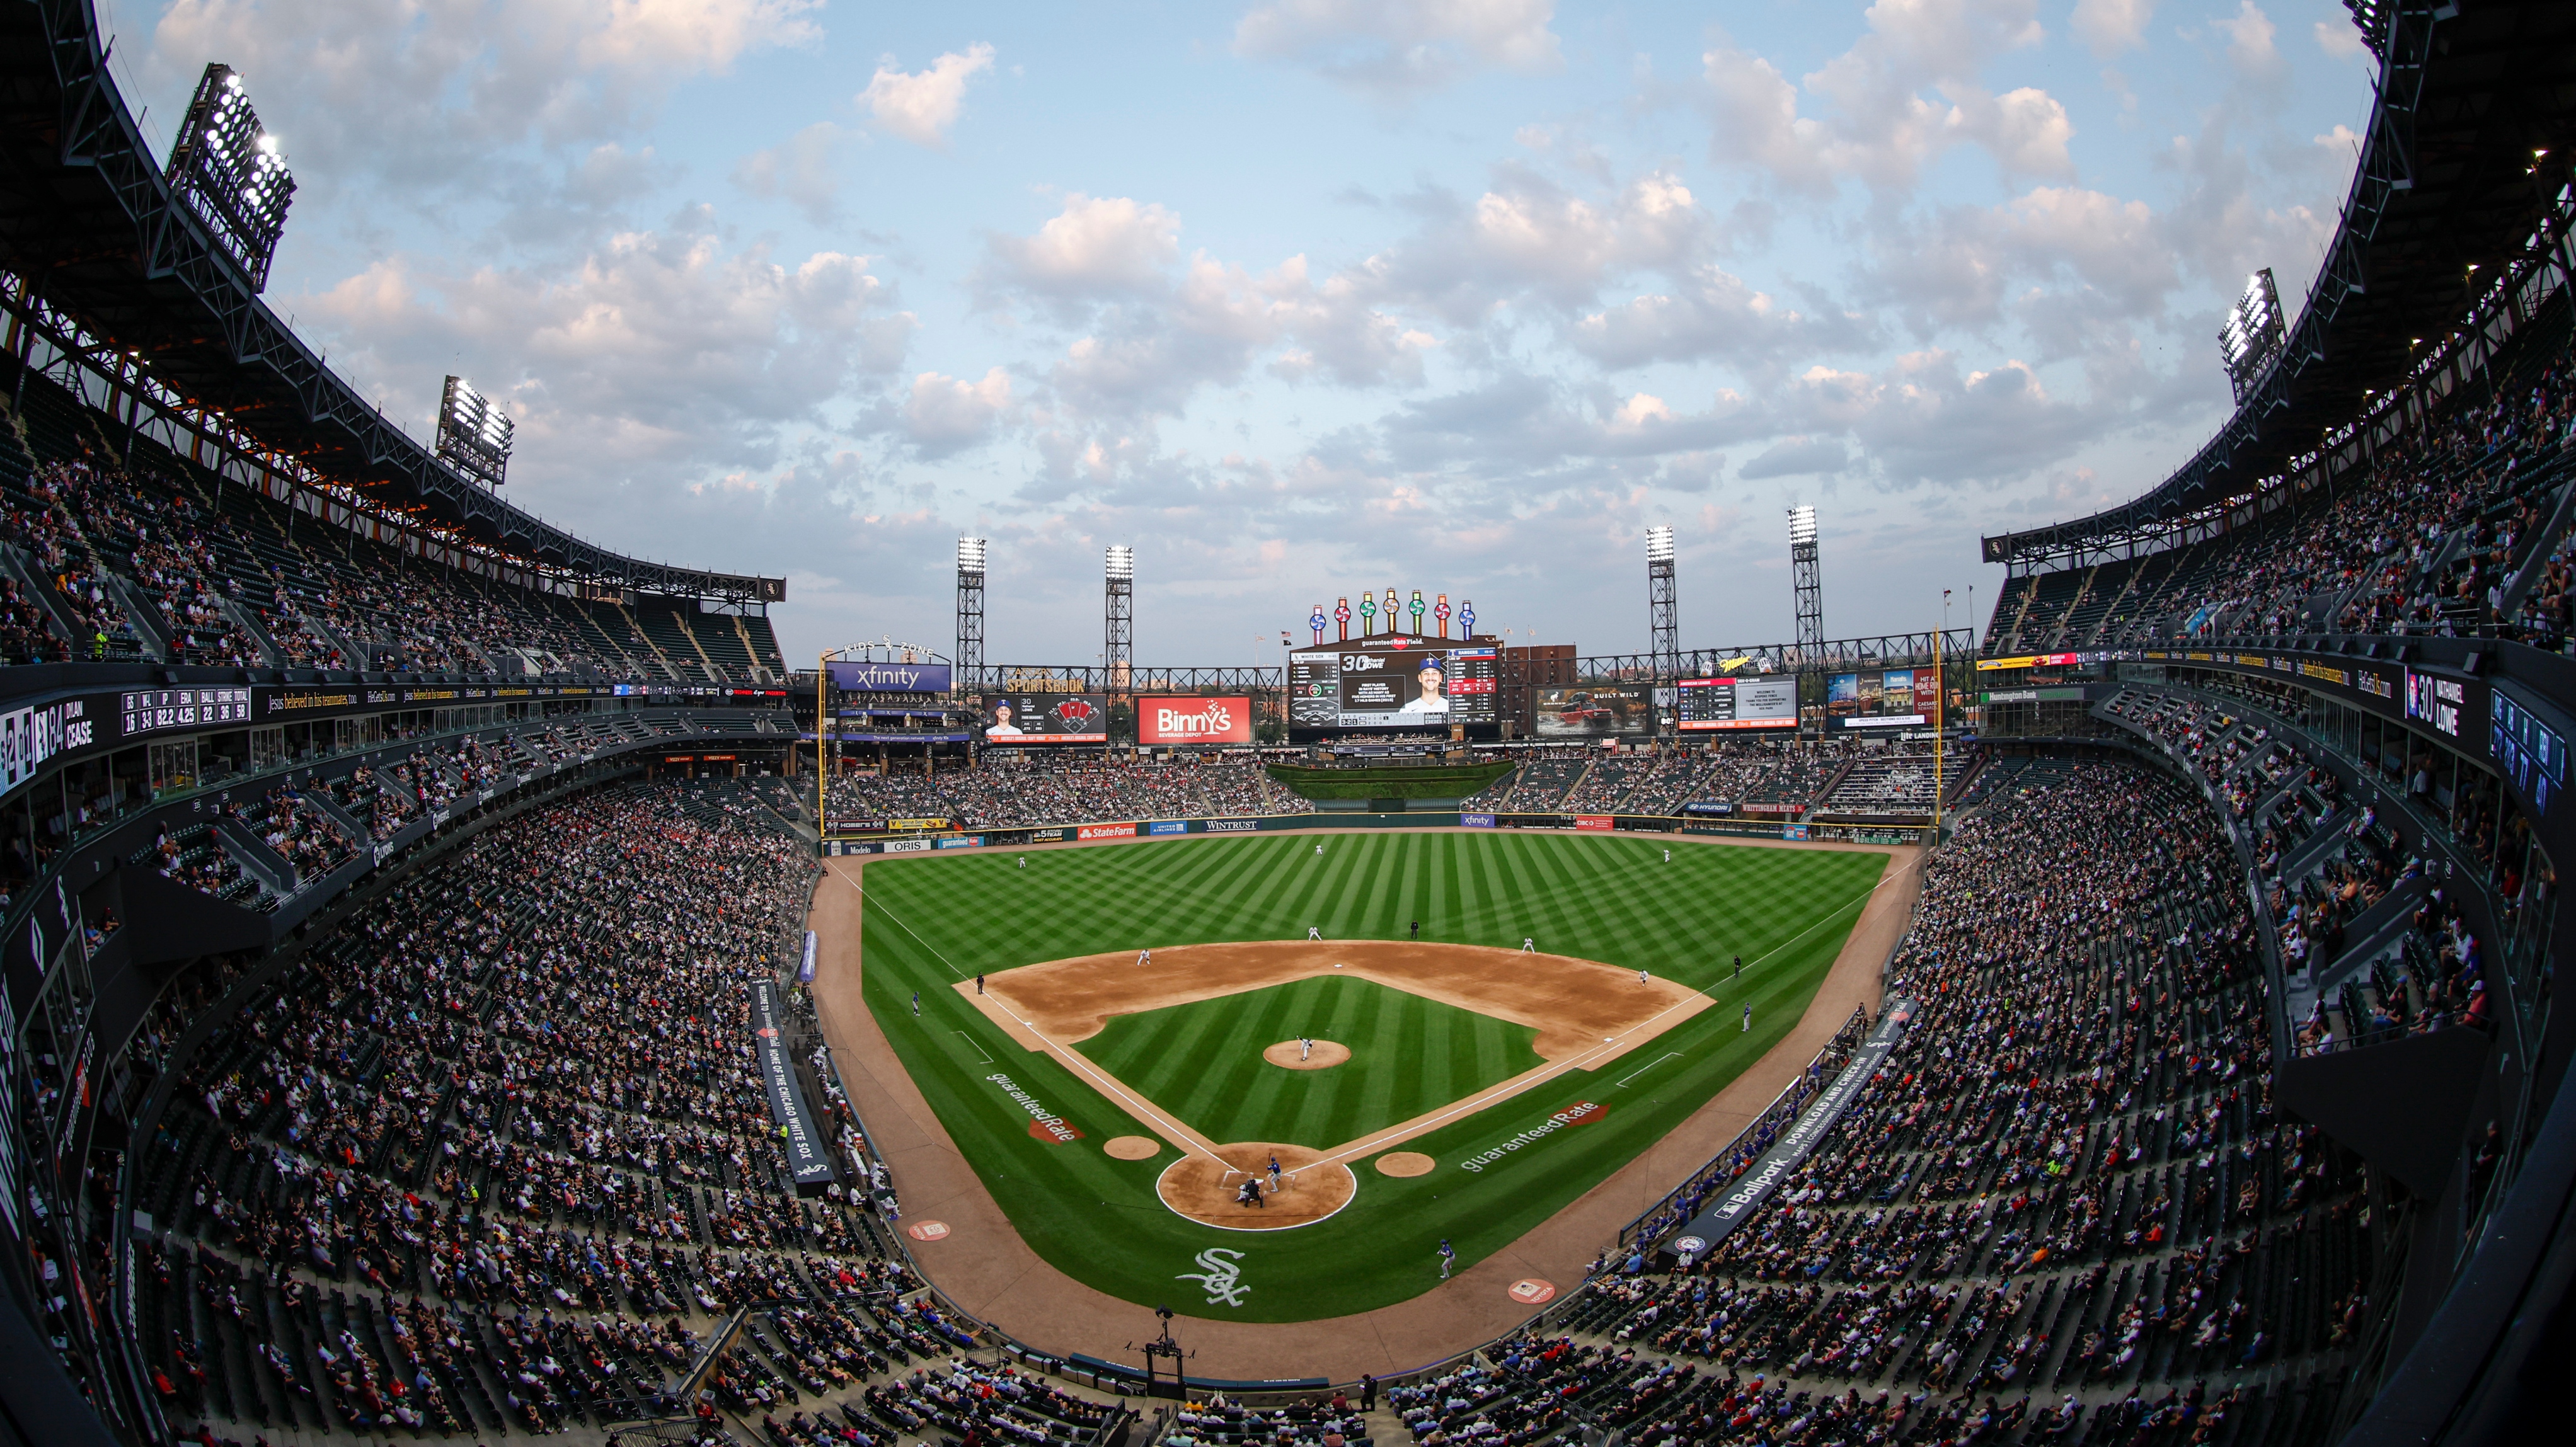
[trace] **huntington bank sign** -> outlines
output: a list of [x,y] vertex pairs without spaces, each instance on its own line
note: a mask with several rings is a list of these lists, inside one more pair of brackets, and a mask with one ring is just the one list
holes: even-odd
[[1252,717],[1249,697],[1148,697],[1138,699],[1139,742],[1146,745],[1245,744],[1252,743]]

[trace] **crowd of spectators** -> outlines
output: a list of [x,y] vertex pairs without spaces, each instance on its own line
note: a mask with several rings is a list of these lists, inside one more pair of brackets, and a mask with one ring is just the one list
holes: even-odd
[[2049,763],[2013,772],[1927,864],[1920,913],[1894,961],[1889,994],[1916,1002],[1900,1044],[1803,1166],[1703,1258],[1682,1266],[1643,1247],[1603,1258],[1604,1281],[1541,1332],[1486,1352],[1489,1363],[1400,1397],[1418,1441],[1527,1440],[1561,1407],[1633,1441],[1891,1442],[1980,1440],[2251,1441],[2331,1410],[2331,1386],[2358,1324],[2373,1264],[2356,1166],[2309,1127],[2280,1118],[2270,1100],[2264,977],[2235,859],[2188,788],[2129,765]]
[[[962,1337],[933,1310],[900,1299],[913,1285],[857,1192],[801,1199],[782,1187],[783,1163],[748,1048],[748,984],[777,975],[804,911],[812,864],[776,821],[723,784],[638,786],[544,809],[500,825],[409,878],[261,990],[197,1053],[155,1137],[141,1145],[142,1344],[171,1417],[235,1428],[543,1432],[663,1409],[720,1315],[748,1304],[767,1307],[762,1326],[724,1361],[710,1395],[755,1414],[784,1391],[844,1391],[868,1374],[954,1352]],[[862,1441],[892,1447],[894,1430],[871,1425]]]
[[827,813],[834,822],[938,818],[971,828],[1004,828],[1112,819],[1281,815],[1311,812],[1312,803],[1269,778],[1261,765],[1250,763],[1138,763],[1062,760],[1047,764],[995,764],[924,772],[911,760],[874,775],[848,774],[834,781],[827,796]]

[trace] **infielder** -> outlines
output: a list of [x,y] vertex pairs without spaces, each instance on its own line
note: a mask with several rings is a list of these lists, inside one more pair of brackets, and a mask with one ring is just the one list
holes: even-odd
[[1149,966],[1151,961],[1151,952],[1149,947],[1140,950],[1136,963],[1140,967]]
[[1301,1063],[1309,1060],[1311,1056],[1312,1042],[1311,1038],[1301,1038],[1301,1052],[1300,1057]]
[[1322,938],[1319,927],[1310,924],[1307,940],[1311,941],[1320,942]]
[[1525,937],[1521,951],[1535,953],[1534,937]]
[[1640,969],[1639,974],[1640,984],[1645,985],[1650,983],[1650,975],[1648,969]]

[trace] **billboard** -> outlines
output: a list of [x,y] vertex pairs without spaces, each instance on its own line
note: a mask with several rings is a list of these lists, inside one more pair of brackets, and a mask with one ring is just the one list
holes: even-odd
[[988,745],[1105,743],[1108,739],[1109,706],[1104,695],[1031,693],[984,696],[981,713],[982,733]]
[[832,686],[845,692],[947,693],[951,688],[951,667],[945,664],[911,663],[884,663],[861,661],[833,661],[826,664]]
[[1930,722],[1929,710],[1937,695],[1937,671],[1907,668],[1832,674],[1828,679],[1826,706],[1828,716],[1844,728],[1887,728],[1920,725]]
[[1795,675],[1748,675],[1744,676],[1678,680],[1678,728],[1687,731],[1794,728],[1798,725],[1797,682]]
[[1654,715],[1650,685],[1594,685],[1537,689],[1533,730],[1538,738],[1589,738],[1642,736],[1651,732]]
[[1497,721],[1499,649],[1491,647],[1463,647],[1443,640],[1393,635],[1289,654],[1290,724],[1305,729],[1415,729],[1460,724],[1488,724]]
[[1251,700],[1247,697],[1149,696],[1138,699],[1139,742],[1146,745],[1248,744],[1253,741]]

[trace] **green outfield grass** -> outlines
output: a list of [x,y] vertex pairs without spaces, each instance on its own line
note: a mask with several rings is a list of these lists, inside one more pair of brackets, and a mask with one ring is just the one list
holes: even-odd
[[[1464,1266],[1507,1245],[1660,1138],[1779,1040],[1802,1014],[1884,870],[1886,856],[1613,836],[1470,831],[1376,832],[1321,836],[1284,833],[1031,852],[1022,870],[1009,849],[874,861],[865,869],[864,984],[867,1003],[933,1108],[1026,1241],[1062,1271],[1143,1308],[1165,1301],[1187,1314],[1282,1322],[1340,1315],[1407,1298],[1438,1284],[1437,1243],[1448,1238]],[[1542,950],[1649,970],[1714,995],[1721,1003],[1598,1073],[1579,1071],[1405,1143],[1439,1162],[1430,1175],[1394,1180],[1356,1161],[1360,1192],[1349,1208],[1316,1225],[1267,1234],[1221,1231],[1170,1214],[1152,1189],[1173,1151],[1140,1163],[1111,1160],[1099,1148],[1109,1136],[1152,1134],[1060,1062],[1014,1044],[950,986],[973,975],[1064,957],[1202,942],[1301,939],[1311,924],[1333,939],[1402,939],[1417,918],[1427,939],[1513,948],[1533,936]],[[1183,1109],[1333,1113],[1345,1107],[1283,1088],[1270,1104],[1226,1097],[1216,1079],[1277,1034],[1256,1017],[1293,986],[1115,1021],[1083,1048],[1119,1056],[1118,1077],[1215,1103]],[[1242,1305],[1210,1307],[1182,1276],[1211,1245],[1241,1250]],[[1582,1100],[1609,1107],[1597,1122],[1544,1134],[1473,1172],[1465,1164]],[[1028,1113],[993,1076],[999,1073],[1084,1134],[1060,1145],[1031,1138]],[[1213,1022],[1155,1060],[1145,1043],[1163,1014]],[[1356,1049],[1425,1053],[1431,1016],[1420,1039],[1342,1040]],[[1220,1139],[1281,1138],[1266,1128],[1200,1125]],[[1316,1143],[1334,1145],[1361,1132],[1325,1127]],[[1383,1110],[1409,1118],[1391,1091]]]
[[[1117,1017],[1078,1050],[1216,1143],[1269,1141],[1328,1149],[1460,1099],[1545,1063],[1532,1047],[1537,1031],[1356,978],[1323,976],[1206,1001]],[[1351,1061],[1329,1070],[1301,1071],[1268,1064],[1259,1053],[1272,1043],[1304,1036],[1344,1043],[1353,1050]]]

